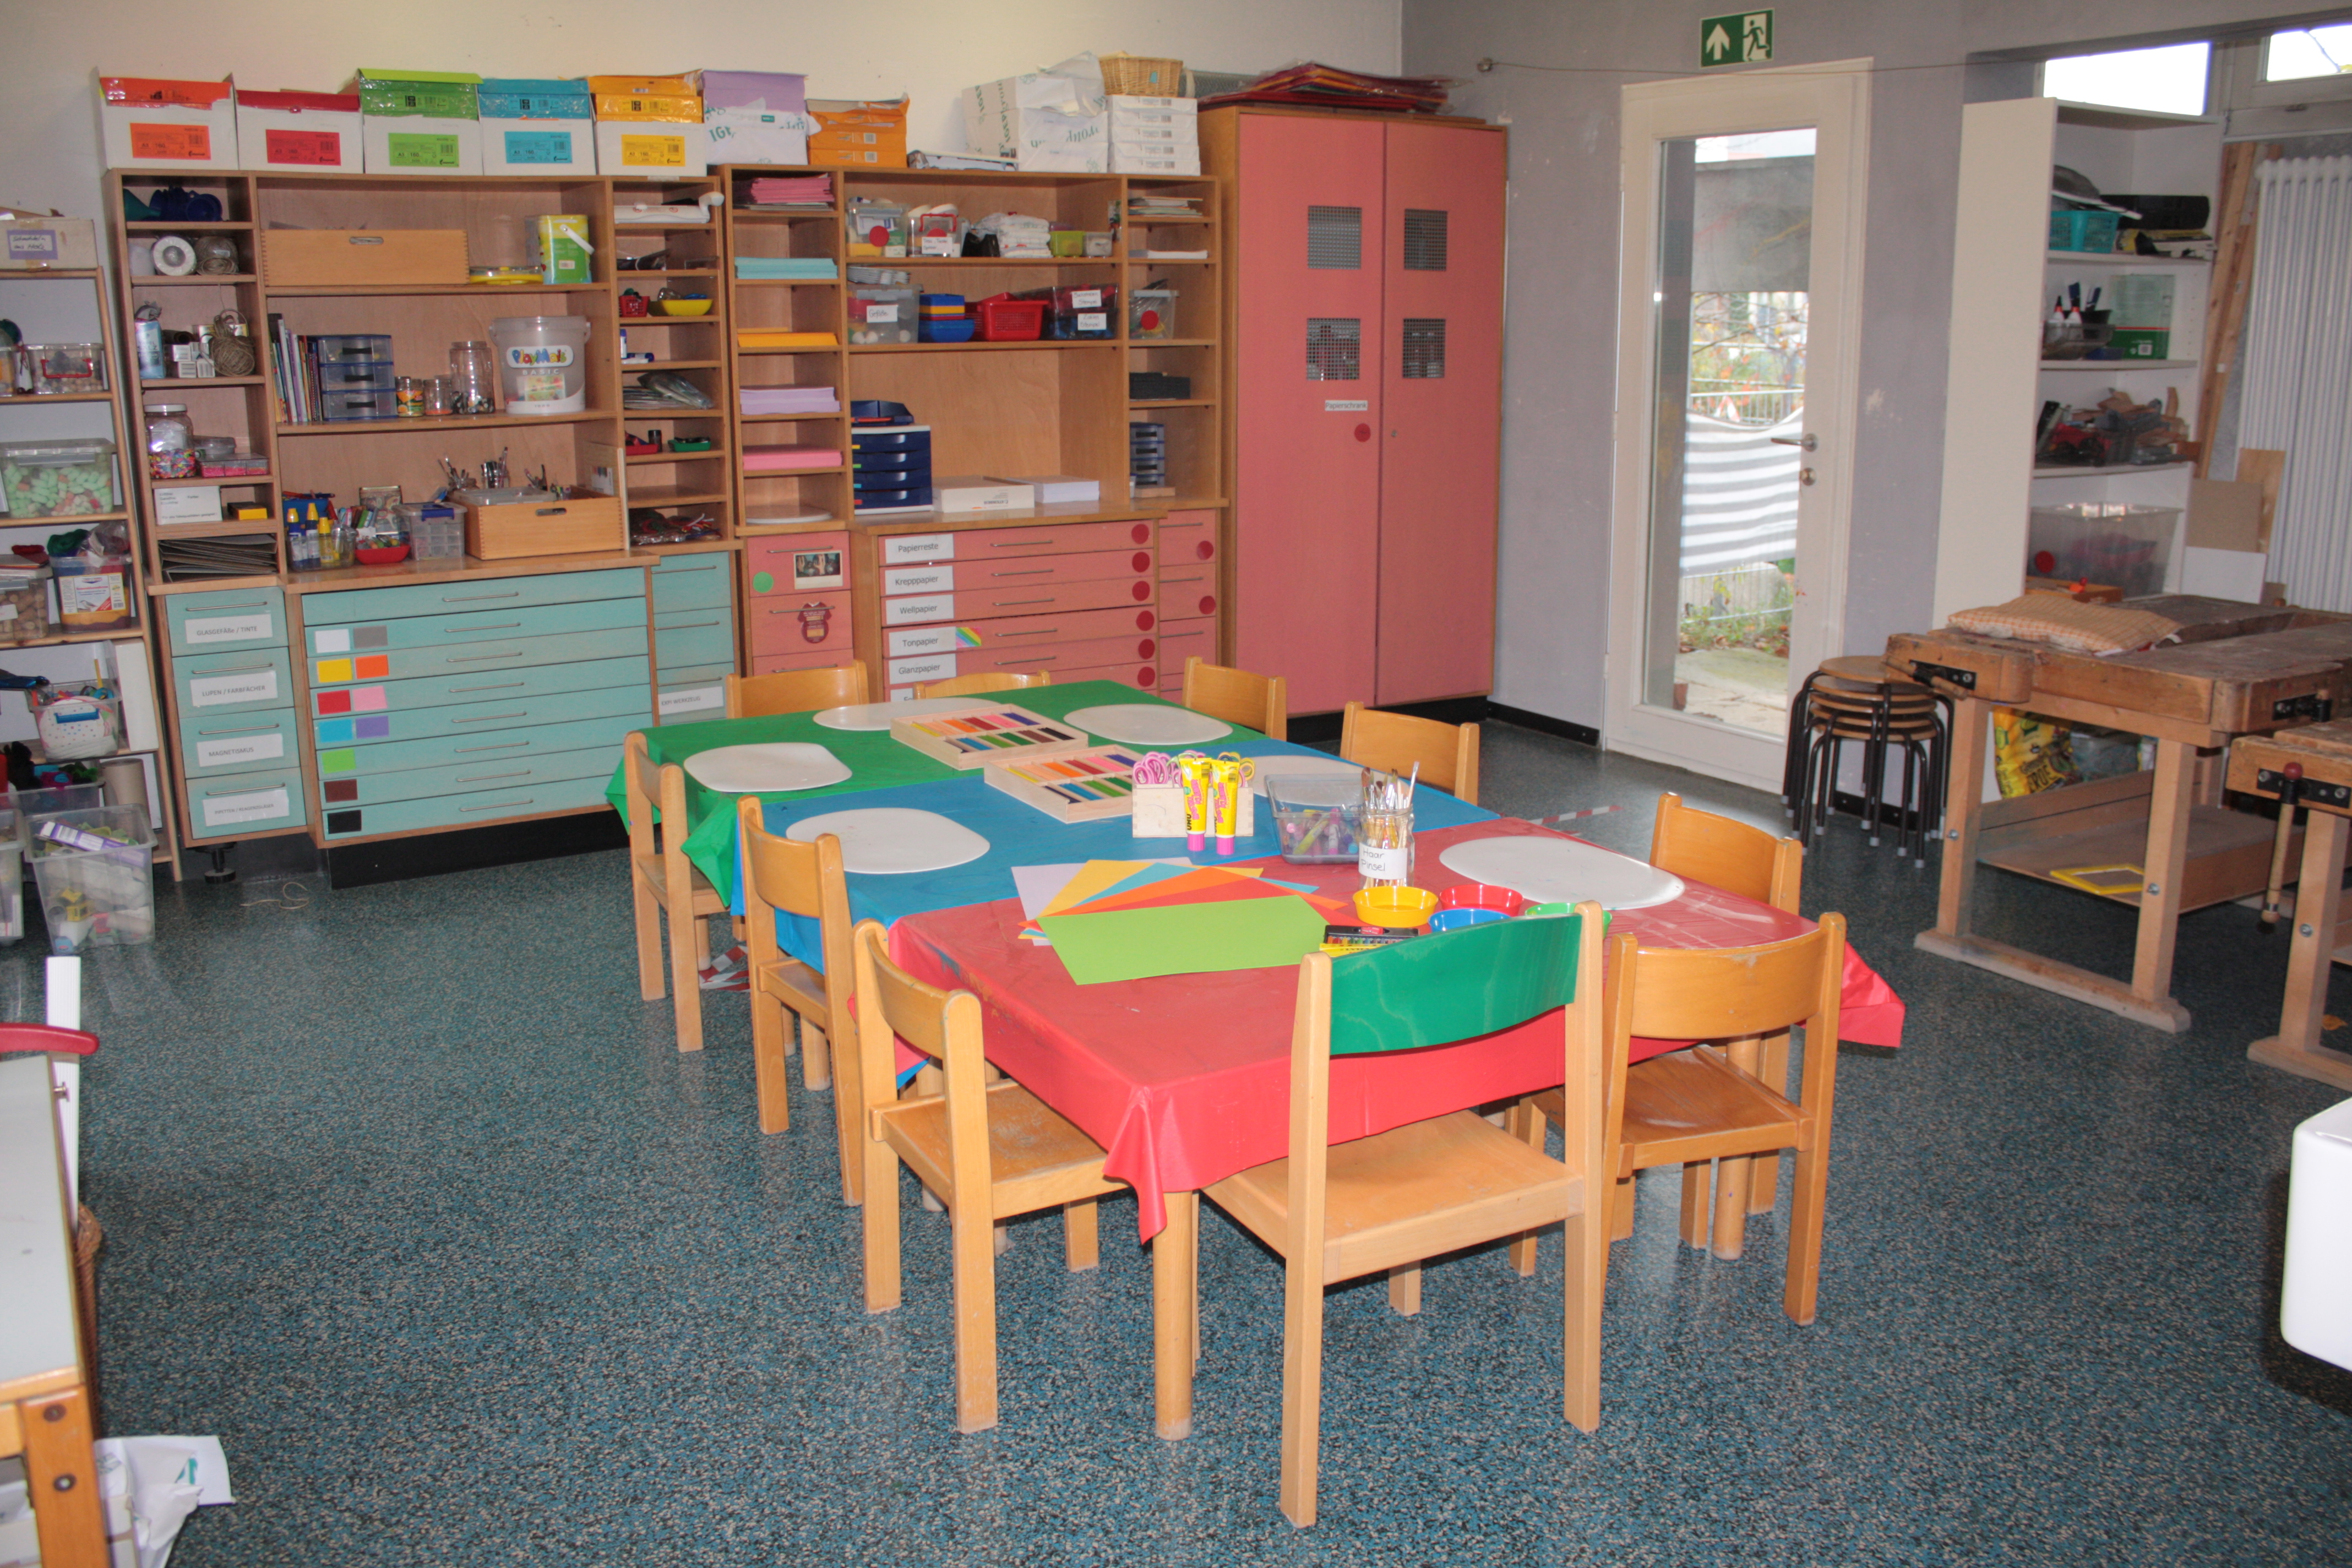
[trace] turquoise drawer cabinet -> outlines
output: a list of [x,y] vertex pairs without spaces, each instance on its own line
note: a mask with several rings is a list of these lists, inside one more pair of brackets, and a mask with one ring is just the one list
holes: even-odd
[[303,738],[283,591],[274,586],[170,595],[163,601],[185,841],[198,846],[299,829],[310,822],[300,765]]
[[724,708],[723,678],[736,669],[733,552],[713,552],[667,556],[652,569],[654,651],[657,693],[656,723],[719,718]]
[[[463,827],[595,806],[629,731],[653,723],[659,596],[641,566],[341,590],[316,590],[301,595],[299,647],[308,696],[304,739],[315,769],[318,837],[325,843]],[[688,616],[712,613],[689,604]]]

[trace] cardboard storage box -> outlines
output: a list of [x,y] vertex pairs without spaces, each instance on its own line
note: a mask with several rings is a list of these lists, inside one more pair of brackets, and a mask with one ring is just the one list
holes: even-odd
[[1101,172],[1108,170],[1109,121],[1099,68],[1091,56],[1081,55],[1053,68],[983,83],[965,90],[962,100],[968,143],[975,153],[1012,159],[1022,171]]
[[656,77],[593,76],[585,79],[594,99],[594,114],[599,121],[652,120],[699,123],[705,108],[694,82],[684,76]]
[[299,92],[259,92],[241,90],[236,95],[237,136],[246,169],[362,173],[363,161],[359,95]]
[[593,496],[466,507],[465,528],[467,554],[479,559],[495,560],[530,556],[626,551],[628,542],[625,515],[619,498]]
[[808,100],[807,110],[816,128],[809,134],[808,163],[812,165],[901,167],[906,166],[908,99],[892,100]]
[[485,79],[477,90],[484,173],[491,174],[557,173],[592,174],[596,165],[593,97],[584,80],[515,79]]
[[58,268],[91,269],[98,267],[94,219],[45,216],[21,216],[0,219],[0,268],[17,269]]
[[105,161],[108,167],[205,168],[232,170],[241,167],[233,77],[215,82],[117,77],[101,77],[99,112]]
[[691,74],[701,98],[706,115],[718,109],[777,114],[800,114],[805,112],[804,76],[797,73],[772,73],[705,69]]
[[407,287],[462,286],[467,281],[467,236],[464,230],[264,230],[259,234],[262,279],[270,288],[372,285]]
[[485,171],[477,93],[481,78],[471,73],[399,71],[362,68],[356,79],[362,117],[363,163],[369,174],[479,174]]
[[645,174],[666,177],[698,176],[707,173],[709,140],[702,123],[656,121],[631,121],[600,119],[594,123],[598,174],[604,175]]
[[706,111],[705,130],[710,163],[803,166],[809,162],[809,132],[814,122],[804,112],[714,108]]

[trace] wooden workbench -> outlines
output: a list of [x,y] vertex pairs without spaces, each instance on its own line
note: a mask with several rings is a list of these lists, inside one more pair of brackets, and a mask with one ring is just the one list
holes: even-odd
[[[2273,836],[2267,821],[2222,808],[2222,750],[2238,737],[2315,723],[2352,693],[2352,616],[2172,595],[2128,602],[2182,624],[2179,640],[2155,650],[2100,658],[2024,642],[1947,631],[1890,637],[1886,658],[1892,669],[1931,683],[1955,703],[1937,923],[1916,945],[2177,1034],[2189,1026],[2189,1014],[2169,995],[2179,919],[2184,911],[2263,890]],[[2092,894],[2137,908],[2138,924],[2132,975],[2126,983],[1971,933],[1971,900],[1979,860],[2063,886],[2058,871],[2122,864],[2140,867],[2145,890]],[[2066,721],[2155,737],[2158,763],[2149,772],[1989,804],[1981,800],[1991,710],[2007,705]]]
[[2284,767],[2299,763],[2304,771],[2297,802],[2309,812],[2309,827],[2304,838],[2287,980],[2278,1034],[2250,1045],[2249,1058],[2283,1070],[2352,1090],[2352,1055],[2331,1049],[2321,1041],[2332,960],[2352,937],[2343,927],[2342,879],[2347,842],[2352,837],[2352,720],[2338,720],[2263,737],[2247,737],[2231,747],[2228,773],[2230,790],[2273,798],[2280,796]]

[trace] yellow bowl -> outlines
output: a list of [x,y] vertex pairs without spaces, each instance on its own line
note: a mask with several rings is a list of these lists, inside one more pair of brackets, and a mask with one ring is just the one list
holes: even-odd
[[1426,924],[1436,905],[1436,895],[1415,887],[1389,885],[1363,888],[1354,894],[1354,908],[1362,923],[1402,930]]
[[712,308],[713,301],[709,299],[672,299],[656,300],[653,308],[660,313],[667,316],[687,317],[701,316],[709,313]]

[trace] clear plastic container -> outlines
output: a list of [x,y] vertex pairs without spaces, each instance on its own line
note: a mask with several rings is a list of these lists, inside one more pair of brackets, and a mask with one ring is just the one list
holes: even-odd
[[20,382],[30,395],[77,395],[106,391],[105,362],[100,345],[92,342],[24,345],[19,352]]
[[2119,587],[2126,599],[2166,592],[2181,515],[2180,509],[2111,503],[2082,503],[2074,505],[2033,508],[2030,519],[2028,574]]
[[15,945],[24,935],[22,889],[24,863],[18,813],[12,808],[0,808],[0,945]]
[[457,560],[464,555],[463,527],[457,510],[448,506],[431,504],[410,507],[410,542],[415,560]]
[[[494,413],[497,378],[496,357],[489,342],[477,340],[452,342],[449,356],[450,375],[449,413],[481,416]],[[418,412],[422,413],[423,395],[421,388],[418,394]]]
[[1150,341],[1171,338],[1175,335],[1175,309],[1178,290],[1171,289],[1139,288],[1129,291],[1129,336],[1130,341]]
[[591,321],[582,315],[495,319],[490,326],[490,341],[496,346],[507,414],[541,416],[581,412],[586,408],[586,352],[591,334]]
[[31,858],[54,952],[75,953],[88,947],[144,943],[154,931],[152,837],[145,809],[133,806],[101,807],[41,816],[32,821],[26,853]]
[[195,476],[199,464],[192,425],[184,404],[161,403],[145,405],[147,461],[150,477],[160,479],[173,479]]
[[919,323],[919,292],[913,285],[859,284],[853,286],[848,305],[848,339],[852,344],[909,343],[917,342]]
[[1358,838],[1361,815],[1361,786],[1357,777],[1327,773],[1282,774],[1269,763],[1263,779],[1266,799],[1274,816],[1277,843],[1284,860],[1300,864],[1353,864],[1360,858]]
[[0,645],[19,644],[46,637],[48,634],[49,571],[45,567],[21,576],[12,574],[0,577]]
[[120,510],[120,492],[116,483],[114,442],[102,438],[67,438],[0,445],[0,494],[5,494],[7,513],[19,520],[75,516]]

